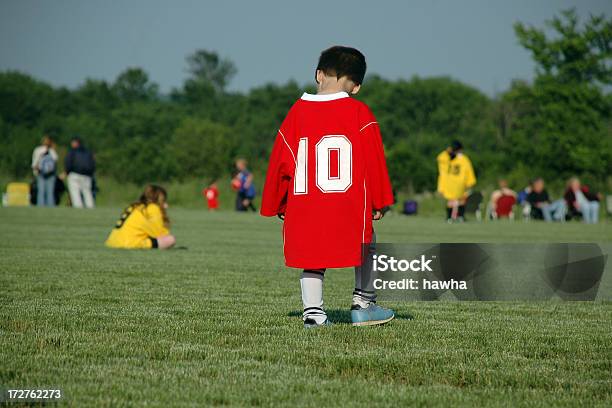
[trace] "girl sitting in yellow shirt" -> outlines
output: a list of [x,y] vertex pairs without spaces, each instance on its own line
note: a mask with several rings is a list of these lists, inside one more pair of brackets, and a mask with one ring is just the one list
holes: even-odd
[[175,237],[168,232],[169,220],[166,213],[167,206],[167,193],[162,187],[155,185],[148,185],[137,202],[133,203],[126,208],[105,242],[106,246],[114,248],[139,249],[167,249],[175,245]]

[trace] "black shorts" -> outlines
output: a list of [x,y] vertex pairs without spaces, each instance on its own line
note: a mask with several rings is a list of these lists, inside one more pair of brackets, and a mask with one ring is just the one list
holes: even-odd
[[158,244],[158,240],[155,238],[149,237],[150,241],[151,239],[151,245],[152,243],[151,249],[155,249],[159,248]]

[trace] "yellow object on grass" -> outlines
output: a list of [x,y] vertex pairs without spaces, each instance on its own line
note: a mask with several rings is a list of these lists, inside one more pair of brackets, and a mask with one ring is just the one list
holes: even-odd
[[4,194],[3,201],[3,205],[9,207],[30,206],[30,187],[28,183],[12,182],[7,185],[6,193]]

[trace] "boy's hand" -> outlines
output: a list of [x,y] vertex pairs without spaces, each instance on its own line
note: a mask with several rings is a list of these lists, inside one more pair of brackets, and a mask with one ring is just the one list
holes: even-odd
[[374,210],[373,213],[373,220],[378,220],[382,219],[384,215],[382,211],[378,210]]

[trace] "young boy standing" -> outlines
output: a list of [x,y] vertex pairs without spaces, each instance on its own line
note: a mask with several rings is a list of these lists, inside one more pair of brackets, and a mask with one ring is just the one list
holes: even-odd
[[322,52],[316,71],[317,95],[305,93],[292,107],[280,128],[272,151],[263,193],[261,215],[266,216],[278,216],[284,220],[283,233],[286,266],[303,269],[301,287],[304,310],[303,319],[305,328],[330,324],[323,308],[323,278],[327,268],[355,267],[355,286],[351,311],[353,325],[373,325],[386,323],[394,317],[394,311],[377,306],[370,268],[361,267],[365,249],[373,244],[372,219],[382,219],[382,209],[394,203],[378,123],[366,104],[349,97],[358,93],[366,72],[366,63],[364,55],[354,48],[335,46]]

